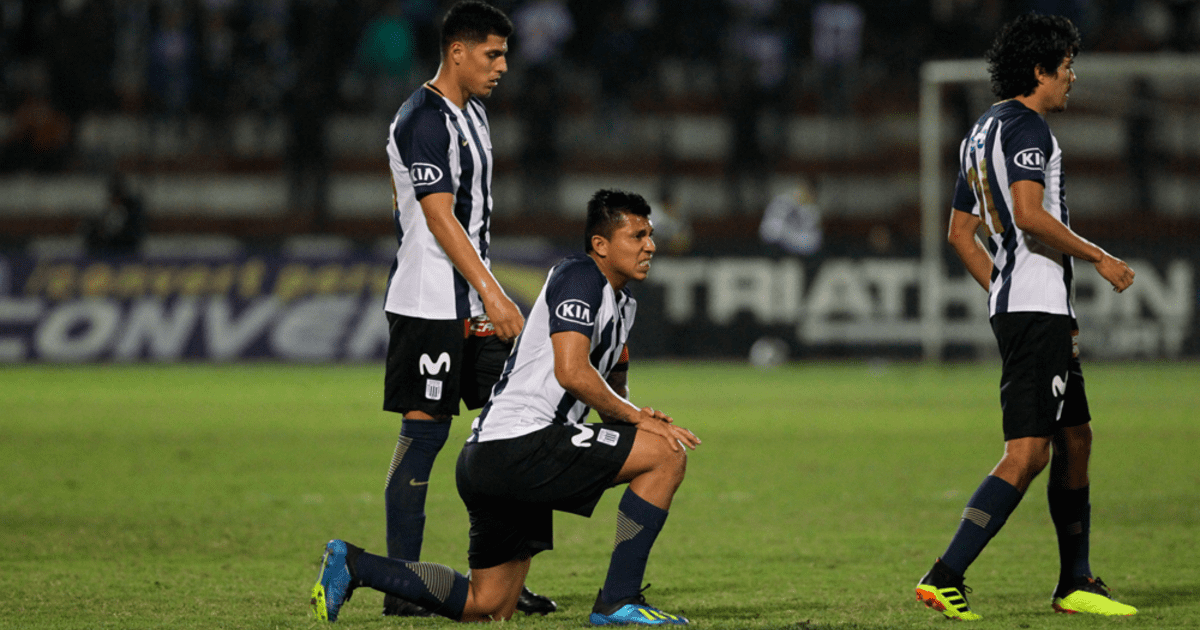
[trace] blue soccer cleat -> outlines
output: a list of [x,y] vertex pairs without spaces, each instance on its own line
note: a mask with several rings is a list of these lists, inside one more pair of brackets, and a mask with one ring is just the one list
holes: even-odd
[[336,622],[341,606],[349,600],[354,588],[347,563],[348,545],[344,541],[335,539],[330,541],[326,546],[316,584],[312,588],[310,602],[317,620]]
[[683,617],[670,614],[662,611],[646,603],[645,597],[640,593],[631,597],[620,600],[612,604],[604,604],[601,598],[602,589],[598,595],[589,619],[593,625],[629,625],[633,624],[650,625],[684,625],[689,624],[689,620]]

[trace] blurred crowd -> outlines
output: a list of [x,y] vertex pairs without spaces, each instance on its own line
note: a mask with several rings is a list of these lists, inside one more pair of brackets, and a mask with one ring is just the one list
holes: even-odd
[[[324,121],[334,112],[391,113],[420,81],[433,76],[437,62],[437,28],[447,0],[372,0],[351,3],[332,0],[0,0],[0,115],[7,120],[0,169],[56,170],[66,165],[73,129],[84,114],[122,112],[171,126],[189,118],[219,129],[234,115],[251,113],[287,119],[293,151],[319,152]],[[525,83],[521,94],[500,90],[499,99],[525,99],[518,110],[540,121],[558,111],[565,77],[588,77],[597,89],[588,95],[592,111],[615,118],[638,97],[656,96],[659,65],[672,61],[717,75],[714,100],[734,121],[753,122],[755,112],[795,106],[797,91],[820,95],[813,107],[834,116],[854,111],[860,91],[873,80],[887,83],[890,93],[915,98],[918,67],[924,59],[981,56],[997,26],[1016,13],[1030,10],[1067,15],[1080,26],[1089,51],[1197,50],[1198,0],[893,0],[882,2],[834,0],[494,0],[515,20],[511,66],[544,79]],[[529,155],[553,159],[553,138],[538,138],[534,127],[528,139]],[[762,157],[753,153],[734,157],[751,164]]]

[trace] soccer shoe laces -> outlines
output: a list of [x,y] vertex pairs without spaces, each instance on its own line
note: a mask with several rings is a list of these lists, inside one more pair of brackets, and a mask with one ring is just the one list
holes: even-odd
[[1077,590],[1089,592],[1107,597],[1111,597],[1111,589],[1100,577],[1091,577],[1087,579],[1086,584],[1081,585]]
[[649,606],[646,599],[644,594],[652,585],[651,583],[647,583],[645,586],[640,589],[635,597],[635,601],[639,604],[645,606]]

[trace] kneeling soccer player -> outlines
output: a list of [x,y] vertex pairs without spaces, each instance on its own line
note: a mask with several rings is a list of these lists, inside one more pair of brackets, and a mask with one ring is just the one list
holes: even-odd
[[[552,548],[552,510],[590,516],[603,492],[613,485],[629,483],[619,505],[616,540],[606,578],[589,617],[592,624],[687,624],[688,620],[647,605],[640,588],[649,554],[686,472],[686,447],[694,449],[701,441],[661,411],[628,403],[626,343],[637,306],[626,285],[646,278],[655,249],[649,207],[641,195],[602,189],[588,203],[584,254],[569,257],[553,267],[487,403],[457,461],[457,488],[470,514],[469,578],[446,566],[379,557],[338,539],[328,542],[317,583],[311,591],[316,617],[333,622],[355,587],[365,586],[408,600],[440,615],[462,621],[505,620],[513,616],[533,554]],[[584,422],[593,407],[600,415],[602,423]]]

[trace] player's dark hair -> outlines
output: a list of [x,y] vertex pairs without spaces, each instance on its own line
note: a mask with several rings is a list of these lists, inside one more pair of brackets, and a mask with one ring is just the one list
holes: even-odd
[[503,38],[508,38],[514,30],[512,22],[500,9],[480,0],[465,0],[452,6],[446,14],[441,29],[441,48],[443,56],[453,42],[458,41],[473,45],[485,42],[490,35],[497,35]]
[[585,252],[593,252],[592,237],[598,235],[610,240],[614,232],[625,220],[624,213],[646,217],[650,216],[651,208],[641,195],[614,189],[603,189],[596,192],[588,203],[585,233]]
[[1005,25],[999,33],[985,56],[987,62],[994,94],[1002,100],[1032,94],[1038,86],[1037,68],[1048,74],[1054,74],[1065,57],[1073,57],[1079,52],[1081,43],[1080,36],[1076,28],[1069,19],[1061,16],[1052,16],[1029,13],[1020,16]]

